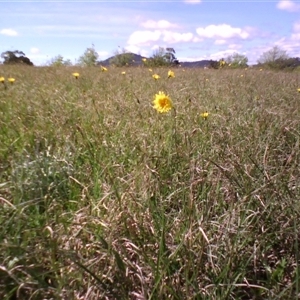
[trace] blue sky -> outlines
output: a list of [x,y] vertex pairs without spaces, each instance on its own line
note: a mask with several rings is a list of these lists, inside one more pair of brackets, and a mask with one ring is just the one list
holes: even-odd
[[146,1],[76,1],[72,0],[58,1],[52,1],[0,0],[0,53],[9,50],[21,50],[37,65],[44,65],[57,55],[61,55],[66,59],[70,59],[73,63],[93,44],[101,60],[110,57],[119,49],[124,48],[129,51],[149,57],[160,47],[171,47],[175,49],[177,58],[181,61],[191,61],[205,59],[220,59],[236,52],[248,56],[250,64],[255,64],[262,53],[277,45],[293,57],[300,56],[300,2],[288,0],[276,1],[214,1],[210,0]]

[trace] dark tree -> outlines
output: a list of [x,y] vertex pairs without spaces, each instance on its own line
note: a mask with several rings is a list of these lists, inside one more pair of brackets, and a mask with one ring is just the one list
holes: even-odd
[[25,56],[25,53],[21,52],[23,51],[16,50],[14,51],[6,51],[1,54],[1,58],[5,59],[4,60],[3,64],[24,64],[28,65],[33,66],[33,64],[28,57]]
[[145,65],[149,67],[166,66],[177,66],[180,64],[178,60],[175,56],[175,50],[172,48],[168,48],[164,49],[163,47],[159,47],[153,55],[153,56],[148,59]]
[[166,53],[164,55],[165,58],[168,63],[173,66],[178,66],[180,64],[178,60],[175,55],[176,53],[174,49],[175,48],[166,48]]
[[214,69],[219,69],[220,65],[219,61],[211,60],[209,62],[209,68]]

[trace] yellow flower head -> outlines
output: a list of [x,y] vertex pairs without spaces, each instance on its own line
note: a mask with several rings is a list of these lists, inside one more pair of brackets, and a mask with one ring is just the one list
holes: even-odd
[[145,62],[148,60],[146,58],[142,58],[142,61]]
[[108,71],[109,70],[105,67],[101,66],[101,71],[104,72]]
[[168,78],[174,78],[175,76],[174,72],[170,70],[168,72]]
[[161,77],[157,74],[153,74],[152,77],[156,80],[157,80]]
[[79,75],[79,73],[73,73],[72,75],[77,79],[78,79]]
[[120,73],[123,75],[125,75],[127,73],[124,71]]
[[8,83],[9,81],[12,85],[15,81],[15,79],[14,78],[8,78]]
[[165,95],[165,93],[160,91],[159,92],[159,93],[155,95],[155,97],[153,103],[154,104],[153,108],[157,110],[160,113],[166,113],[171,110],[173,105],[172,101],[169,96]]
[[5,79],[4,77],[0,77],[0,82],[4,83]]
[[209,114],[207,111],[205,112],[200,114],[200,116],[206,120]]
[[263,69],[262,68],[258,71],[262,71]]
[[300,94],[300,88],[299,88],[297,90]]
[[148,72],[152,72],[152,69],[149,68],[148,70],[150,71]]

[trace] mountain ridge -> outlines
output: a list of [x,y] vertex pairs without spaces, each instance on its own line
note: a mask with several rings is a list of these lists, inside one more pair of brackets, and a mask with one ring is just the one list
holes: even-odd
[[[201,61],[183,62],[180,61],[180,66],[183,67],[200,67],[205,68],[203,67],[208,67],[210,63],[213,60],[199,60]],[[141,55],[129,52],[132,56],[132,66],[139,66],[143,64],[143,59],[150,59],[146,57]],[[110,60],[114,59],[117,55],[123,55],[121,54],[117,54],[106,59],[98,62],[98,65],[101,65],[106,67],[110,65]]]

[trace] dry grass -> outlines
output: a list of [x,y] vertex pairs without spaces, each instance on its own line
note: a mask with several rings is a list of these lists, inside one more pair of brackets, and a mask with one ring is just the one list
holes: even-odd
[[[0,85],[0,224],[0,299],[247,299],[299,299],[300,162],[299,157],[300,109],[299,74],[252,70],[175,70],[176,77],[167,79],[167,69],[152,70],[162,77],[156,82],[145,68],[126,68],[126,75],[121,75],[121,69],[111,69],[106,73],[97,69],[9,67],[0,66],[0,76],[17,78],[14,84]],[[175,109],[167,114],[158,114],[152,107],[153,96],[159,91],[164,91],[173,99]],[[77,70],[81,76],[76,80],[71,74]],[[207,121],[200,114],[209,111]]]

